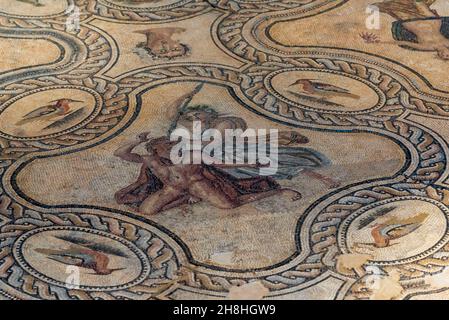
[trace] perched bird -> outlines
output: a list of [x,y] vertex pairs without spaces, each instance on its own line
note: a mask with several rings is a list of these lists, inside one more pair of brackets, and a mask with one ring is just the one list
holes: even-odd
[[362,243],[358,245],[369,245],[378,248],[383,248],[391,246],[391,241],[405,236],[411,233],[420,227],[425,221],[430,214],[422,212],[409,217],[401,217],[393,216],[380,222],[372,224],[374,221],[385,215],[394,211],[397,207],[383,208],[377,212],[371,217],[362,220],[358,230],[368,227],[371,229],[371,233],[374,243],[366,244]]
[[311,96],[322,100],[326,98],[345,97],[359,100],[360,96],[351,93],[349,90],[328,84],[320,82],[310,79],[299,79],[289,86],[291,87],[296,86],[299,92],[308,96]]
[[115,248],[100,244],[93,243],[81,238],[72,237],[66,236],[68,237],[56,237],[62,240],[70,242],[71,244],[69,248],[64,250],[45,249],[39,248],[35,249],[36,252],[47,255],[49,259],[65,264],[93,270],[95,275],[109,275],[116,271],[126,269],[124,268],[114,268],[116,269],[109,268],[110,259],[108,255],[111,255],[123,257],[127,257],[127,255]]
[[51,101],[49,105],[43,106],[38,108],[23,116],[21,120],[15,124],[18,125],[23,125],[31,122],[38,121],[52,121],[49,125],[41,130],[56,128],[60,127],[64,125],[78,117],[84,113],[84,107],[76,110],[72,110],[72,103],[82,103],[83,101],[68,99],[59,99],[57,100]]

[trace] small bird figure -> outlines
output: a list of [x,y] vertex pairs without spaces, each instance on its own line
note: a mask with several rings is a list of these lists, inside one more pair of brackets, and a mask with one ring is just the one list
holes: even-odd
[[21,125],[38,120],[48,120],[52,119],[56,117],[67,115],[71,110],[71,103],[79,103],[84,101],[73,100],[71,99],[57,99],[59,100],[50,101],[51,104],[40,107],[25,115],[22,118],[16,125]]
[[411,233],[420,227],[425,222],[429,215],[428,213],[422,212],[406,218],[393,216],[378,223],[372,224],[376,219],[389,213],[397,209],[394,207],[392,208],[381,209],[378,213],[374,213],[373,217],[365,219],[361,224],[359,230],[370,225],[371,233],[374,243],[366,244],[361,243],[358,245],[364,245],[373,246],[377,248],[383,248],[391,246],[391,241],[405,236]]
[[409,218],[401,219],[393,217],[385,222],[380,224],[375,224],[371,232],[374,240],[374,247],[381,248],[390,246],[390,241],[400,238],[409,234],[419,228],[429,215],[428,213],[420,213],[415,216]]
[[53,129],[62,127],[66,125],[79,117],[84,114],[85,108],[83,107],[73,111],[71,104],[76,103],[83,103],[83,101],[76,100],[70,99],[59,99],[57,100],[51,101],[49,105],[43,106],[38,108],[27,114],[23,116],[21,120],[15,124],[19,126],[36,121],[50,121],[50,124],[43,128],[41,131],[49,129]]
[[325,98],[343,97],[355,99],[359,99],[360,96],[351,93],[349,90],[328,84],[324,83],[311,79],[299,79],[289,86],[291,87],[296,86],[299,92],[308,96],[311,96],[325,101]]
[[115,248],[109,247],[102,244],[97,244],[89,242],[84,239],[68,237],[56,237],[62,240],[72,243],[68,249],[63,250],[45,249],[39,248],[35,249],[36,252],[47,255],[49,259],[65,264],[93,270],[95,275],[109,275],[116,271],[122,270],[126,268],[114,268],[116,269],[109,268],[110,259],[107,255],[111,255],[123,257],[127,257],[125,254]]

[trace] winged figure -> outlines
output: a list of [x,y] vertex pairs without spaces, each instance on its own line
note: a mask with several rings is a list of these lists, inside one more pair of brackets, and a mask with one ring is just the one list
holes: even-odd
[[[314,178],[319,179],[331,187],[336,187],[337,183],[330,178],[320,175],[315,170],[331,163],[326,157],[315,150],[298,146],[308,142],[308,138],[294,131],[279,132],[279,142],[278,171],[271,176],[261,176],[259,172],[261,165],[257,164],[226,163],[207,165],[205,163],[173,165],[170,159],[170,150],[177,142],[170,141],[169,135],[157,138],[151,138],[149,133],[140,134],[137,140],[129,142],[116,150],[115,155],[126,161],[142,164],[139,177],[137,181],[117,192],[115,196],[117,203],[132,206],[144,214],[155,214],[178,206],[204,201],[215,207],[223,209],[232,209],[254,201],[277,195],[281,196],[286,195],[293,201],[299,200],[302,195],[298,191],[283,187],[276,181],[282,179],[291,179],[301,173]],[[247,126],[246,121],[239,117],[220,114],[211,107],[202,105],[198,106],[190,106],[189,104],[195,94],[200,91],[203,85],[199,85],[191,92],[178,99],[175,104],[179,111],[168,133],[180,127],[192,128],[192,120],[200,121],[204,130],[212,128],[222,132],[228,129],[240,129],[245,130]],[[132,152],[136,147],[144,143],[148,153],[143,155]]]

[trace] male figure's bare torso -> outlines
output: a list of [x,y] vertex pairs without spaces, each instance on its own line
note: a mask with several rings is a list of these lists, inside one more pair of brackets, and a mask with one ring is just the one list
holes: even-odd
[[[188,203],[193,203],[204,201],[217,208],[224,209],[232,209],[248,203],[278,194],[285,194],[293,201],[299,200],[301,196],[300,192],[287,188],[282,188],[277,185],[258,192],[251,192],[247,194],[240,194],[232,182],[214,175],[204,164],[173,164],[170,160],[170,151],[173,144],[168,138],[148,139],[148,132],[138,136],[137,141],[130,142],[117,150],[114,155],[128,161],[142,163],[142,171],[149,168],[162,185],[158,190],[148,195],[139,206],[139,210],[142,214],[151,215]],[[149,140],[147,147],[149,153],[145,155],[139,155],[132,152],[134,148]],[[217,165],[230,168],[236,165],[233,164],[227,165]],[[265,180],[270,178],[260,178],[260,183]],[[258,178],[251,180],[257,183]],[[217,182],[215,178],[222,181]]]

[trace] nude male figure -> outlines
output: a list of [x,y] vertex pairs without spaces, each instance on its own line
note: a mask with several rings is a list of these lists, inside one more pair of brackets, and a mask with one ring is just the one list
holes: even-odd
[[[149,169],[157,180],[158,186],[143,199],[139,206],[138,211],[149,216],[184,204],[205,201],[217,208],[224,209],[231,209],[278,194],[290,196],[291,201],[296,201],[301,198],[301,194],[294,190],[280,187],[274,180],[267,177],[261,177],[232,182],[225,174],[220,173],[214,168],[228,168],[234,166],[246,166],[239,164],[206,166],[202,164],[173,165],[170,159],[170,149],[177,142],[171,142],[167,137],[163,137],[150,140],[147,132],[139,135],[137,140],[120,147],[114,154],[124,160],[142,164],[140,183],[154,183],[154,181],[144,181],[145,171]],[[239,182],[243,187],[247,181],[254,190],[254,185],[259,184],[261,192],[255,192],[239,193]],[[116,200],[120,203],[133,202],[132,195],[125,192],[116,194]],[[148,154],[142,155],[133,152],[134,148],[145,142]],[[245,165],[253,167],[259,165]]]

